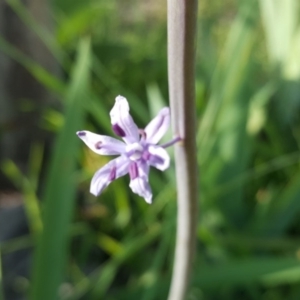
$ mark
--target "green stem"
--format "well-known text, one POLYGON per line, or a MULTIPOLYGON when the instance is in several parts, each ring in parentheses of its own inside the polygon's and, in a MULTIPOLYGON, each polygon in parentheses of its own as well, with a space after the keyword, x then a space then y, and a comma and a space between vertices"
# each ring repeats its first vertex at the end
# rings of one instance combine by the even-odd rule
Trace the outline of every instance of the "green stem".
POLYGON ((178 195, 177 230, 175 254, 174 266, 172 280, 168 300, 182 300, 185 298, 188 286, 196 240, 197 211, 198 191, 198 175, 196 154, 195 97, 195 47, 197 8, 197 0, 168 0, 168 65, 169 91, 172 120, 172 124, 174 135, 182 137, 182 142, 176 144, 175 149, 176 172, 178 195))

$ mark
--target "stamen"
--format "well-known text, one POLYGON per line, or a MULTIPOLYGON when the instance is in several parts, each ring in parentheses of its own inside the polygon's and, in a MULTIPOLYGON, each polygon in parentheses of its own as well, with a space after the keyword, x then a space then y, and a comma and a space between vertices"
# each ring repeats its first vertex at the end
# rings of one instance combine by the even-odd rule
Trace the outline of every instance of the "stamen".
POLYGON ((144 148, 143 147, 140 143, 134 143, 126 146, 126 154, 130 159, 130 160, 134 161, 138 161, 142 156, 144 148))
POLYGON ((139 176, 138 171, 137 165, 136 163, 132 163, 131 165, 130 163, 129 170, 130 179, 132 180, 138 177, 139 176))
POLYGON ((126 135, 126 134, 122 128, 117 124, 114 124, 112 127, 112 128, 116 135, 120 136, 121 137, 125 137, 126 135))

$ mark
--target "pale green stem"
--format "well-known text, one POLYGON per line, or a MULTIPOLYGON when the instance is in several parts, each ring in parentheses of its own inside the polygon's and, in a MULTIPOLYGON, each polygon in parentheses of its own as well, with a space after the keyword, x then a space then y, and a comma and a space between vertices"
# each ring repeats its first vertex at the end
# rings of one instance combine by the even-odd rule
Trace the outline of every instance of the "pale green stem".
POLYGON ((177 229, 175 255, 172 280, 168 300, 181 300, 185 299, 188 286, 195 249, 196 237, 198 189, 198 175, 196 153, 195 99, 195 52, 196 30, 197 8, 197 0, 168 0, 168 66, 169 88, 170 103, 172 119, 172 124, 174 135, 182 138, 182 141, 175 145, 175 158, 178 196, 177 229))

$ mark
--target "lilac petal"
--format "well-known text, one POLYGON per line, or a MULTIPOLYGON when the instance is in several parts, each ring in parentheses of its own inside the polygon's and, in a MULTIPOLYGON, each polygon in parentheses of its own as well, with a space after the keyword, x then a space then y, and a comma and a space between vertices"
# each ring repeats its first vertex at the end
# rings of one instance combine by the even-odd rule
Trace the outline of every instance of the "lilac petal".
POLYGON ((130 179, 132 180, 138 177, 139 175, 137 163, 134 162, 130 164, 129 167, 129 171, 130 179))
POLYGON ((103 190, 106 187, 114 180, 128 173, 128 167, 130 163, 130 162, 125 156, 121 156, 115 159, 114 159, 108 163, 103 167, 96 172, 93 177, 91 183, 90 188, 90 192, 96 196, 98 196, 103 190))
POLYGON ((77 134, 79 138, 83 140, 86 145, 92 150, 98 154, 105 155, 116 155, 121 154, 125 152, 126 144, 114 138, 108 136, 100 135, 87 131, 78 131, 77 134))
POLYGON ((152 202, 152 191, 150 186, 147 180, 147 178, 143 177, 136 177, 136 178, 131 180, 129 185, 133 192, 144 198, 147 203, 151 204, 152 202))
POLYGON ((129 171, 130 179, 132 180, 138 177, 141 177, 146 178, 147 182, 148 181, 149 169, 150 169, 149 165, 145 162, 140 161, 138 162, 131 162, 131 164, 129 166, 129 171))
POLYGON ((166 108, 161 109, 157 116, 147 125, 144 131, 145 131, 146 135, 146 141, 149 143, 153 144, 157 144, 166 132, 170 124, 170 111, 168 107, 164 107, 166 108))
POLYGON ((121 137, 125 137, 126 135, 126 134, 123 130, 118 124, 114 124, 112 127, 113 130, 115 134, 121 137))
POLYGON ((149 165, 145 162, 131 162, 129 168, 130 180, 131 178, 130 185, 129 185, 133 192, 144 198, 147 203, 151 204, 152 200, 152 193, 151 188, 148 183, 149 165))
POLYGON ((139 178, 140 177, 142 177, 147 178, 147 182, 148 180, 149 172, 150 168, 148 164, 145 162, 140 161, 137 165, 138 167, 139 178))
POLYGON ((169 167, 170 163, 170 159, 169 155, 165 149, 159 146, 154 146, 152 145, 148 147, 148 151, 150 155, 149 155, 148 159, 148 163, 152 166, 162 171, 166 170, 169 167))
POLYGON ((126 98, 122 97, 123 96, 118 96, 117 98, 116 96, 115 104, 110 113, 111 120, 112 126, 114 131, 117 135, 122 137, 124 141, 128 144, 136 142, 138 142, 139 138, 139 132, 137 126, 134 122, 130 114, 129 113, 129 106, 127 101, 126 98))

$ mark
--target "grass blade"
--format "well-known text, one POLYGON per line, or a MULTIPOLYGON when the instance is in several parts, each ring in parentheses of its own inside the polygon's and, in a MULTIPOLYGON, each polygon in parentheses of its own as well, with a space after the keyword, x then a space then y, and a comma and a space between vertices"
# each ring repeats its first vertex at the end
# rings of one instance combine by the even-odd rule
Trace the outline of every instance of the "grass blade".
POLYGON ((295 280, 295 276, 299 279, 299 262, 296 258, 286 257, 282 258, 278 257, 268 257, 264 258, 259 258, 242 260, 214 266, 209 265, 201 266, 201 272, 198 272, 194 278, 193 285, 203 288, 207 288, 216 287, 222 285, 232 285, 250 283, 250 282, 259 281, 266 284, 277 284, 295 280), (295 267, 298 268, 298 273, 295 275, 295 267))
POLYGON ((87 89, 90 61, 90 44, 88 40, 83 40, 79 46, 77 63, 73 72, 73 77, 67 95, 65 123, 58 137, 51 164, 44 199, 44 230, 40 238, 34 262, 33 283, 30 299, 37 300, 43 299, 48 300, 58 299, 58 289, 63 278, 63 274, 67 258, 67 253, 68 237, 75 195, 75 187, 76 183, 74 173, 76 165, 76 155, 79 145, 79 141, 74 132, 82 128, 83 120, 83 111, 81 102, 84 101, 87 89))

